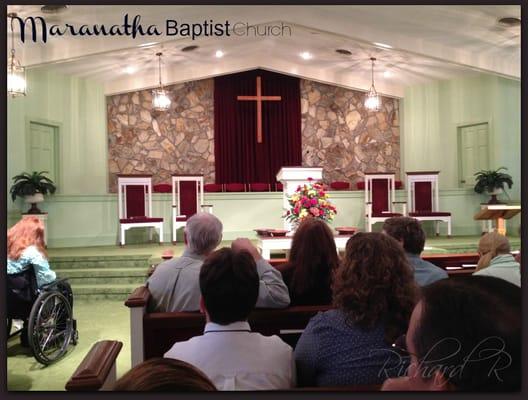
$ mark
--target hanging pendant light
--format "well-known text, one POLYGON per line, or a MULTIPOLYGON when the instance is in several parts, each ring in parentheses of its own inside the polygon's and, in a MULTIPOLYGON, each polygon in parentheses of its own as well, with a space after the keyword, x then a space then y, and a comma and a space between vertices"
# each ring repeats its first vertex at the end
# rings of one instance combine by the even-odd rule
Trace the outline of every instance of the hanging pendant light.
POLYGON ((25 69, 15 57, 14 38, 14 34, 13 21, 16 16, 17 18, 17 13, 9 13, 8 16, 11 20, 10 22, 11 30, 11 49, 9 57, 8 55, 7 72, 7 92, 11 97, 24 96, 26 95, 26 76, 25 69))
POLYGON ((374 62, 377 58, 371 57, 371 86, 368 92, 367 92, 364 104, 367 109, 372 112, 379 111, 381 103, 381 99, 376 90, 374 84, 374 62))
POLYGON ((163 87, 161 77, 161 59, 162 53, 160 52, 155 55, 158 56, 159 66, 159 87, 153 90, 152 106, 153 110, 162 112, 166 111, 170 108, 171 102, 169 98, 167 93, 163 87))

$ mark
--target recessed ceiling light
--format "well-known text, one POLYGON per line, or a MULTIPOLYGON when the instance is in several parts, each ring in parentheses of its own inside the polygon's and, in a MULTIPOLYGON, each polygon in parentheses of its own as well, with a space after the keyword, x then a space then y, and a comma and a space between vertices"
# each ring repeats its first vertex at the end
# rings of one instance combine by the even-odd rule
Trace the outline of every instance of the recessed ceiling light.
POLYGON ((391 71, 387 70, 386 72, 385 70, 383 74, 384 78, 389 78, 393 77, 394 74, 391 71))
POLYGON ((392 46, 384 43, 377 42, 373 42, 374 45, 384 48, 390 49, 394 48, 392 46))
POLYGON ((148 43, 139 44, 138 47, 150 47, 155 45, 159 43, 157 42, 146 42, 148 43))
POLYGON ((51 5, 45 5, 41 7, 41 11, 46 14, 57 14, 63 12, 67 10, 67 6, 65 5, 55 4, 51 5))
POLYGON ((306 52, 302 52, 300 55, 304 60, 308 60, 313 58, 313 55, 311 53, 304 51, 306 52))
POLYGON ((222 58, 224 56, 224 52, 221 50, 217 50, 215 54, 215 57, 220 58, 222 58))
POLYGON ((345 55, 352 55, 352 52, 348 51, 350 50, 342 49, 336 49, 335 51, 340 54, 345 55))
POLYGON ((136 72, 136 67, 132 66, 126 66, 128 67, 124 68, 124 72, 128 74, 132 74, 136 72))
POLYGON ((191 45, 189 46, 184 47, 180 50, 183 52, 188 52, 193 51, 199 48, 199 46, 195 45, 191 45))
POLYGON ((520 18, 512 17, 504 17, 499 19, 498 20, 498 24, 503 26, 506 27, 511 27, 518 26, 522 23, 521 22, 520 18))

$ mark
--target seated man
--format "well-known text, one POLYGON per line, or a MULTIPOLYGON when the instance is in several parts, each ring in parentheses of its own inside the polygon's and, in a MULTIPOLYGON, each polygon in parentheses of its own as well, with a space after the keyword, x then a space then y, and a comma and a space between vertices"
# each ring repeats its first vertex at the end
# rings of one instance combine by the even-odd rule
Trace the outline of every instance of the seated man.
POLYGON ((207 322, 202 336, 196 336, 184 342, 175 343, 163 357, 178 359, 189 363, 204 372, 219 390, 268 390, 287 389, 295 386, 295 371, 292 348, 276 336, 264 336, 259 333, 253 333, 247 321, 248 316, 254 307, 259 294, 259 279, 254 257, 246 251, 235 251, 226 247, 213 253, 205 260, 200 272, 201 310, 205 313, 207 322))
POLYGON ((407 258, 413 269, 415 280, 419 286, 426 286, 438 280, 448 278, 447 272, 443 269, 431 263, 420 258, 422 252, 425 244, 425 234, 418 220, 408 217, 395 217, 385 220, 383 227, 383 232, 399 241, 402 245, 405 251, 407 258))
MULTIPOLYGON (((152 296, 149 306, 150 311, 161 312, 190 311, 198 311, 200 307, 199 275, 204 260, 220 244, 222 237, 222 224, 218 218, 208 213, 198 213, 188 219, 185 230, 186 249, 181 257, 161 262, 147 281, 147 285, 152 296)), ((260 281, 257 307, 279 308, 288 306, 290 301, 287 287, 283 282, 281 274, 262 258, 249 240, 237 239, 235 246, 247 248, 253 254, 257 263, 257 270, 260 281)))
POLYGON ((407 334, 393 345, 402 355, 411 356, 411 363, 405 377, 385 380, 382 390, 453 391, 481 391, 486 392, 521 391, 522 346, 521 341, 521 288, 500 278, 481 276, 474 276, 466 279, 456 279, 442 280, 422 289, 422 297, 412 313, 407 334))

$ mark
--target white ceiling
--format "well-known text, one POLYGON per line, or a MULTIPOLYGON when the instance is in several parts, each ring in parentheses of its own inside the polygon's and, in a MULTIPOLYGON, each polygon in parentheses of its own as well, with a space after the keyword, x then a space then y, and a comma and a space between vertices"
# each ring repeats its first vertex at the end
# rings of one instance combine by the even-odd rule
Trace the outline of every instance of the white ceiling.
POLYGON ((16 11, 21 16, 44 16, 48 24, 122 24, 124 15, 141 15, 142 25, 156 24, 163 29, 165 19, 174 19, 181 23, 198 23, 211 18, 218 22, 260 24, 261 27, 283 23, 291 27, 292 36, 272 37, 232 36, 223 38, 177 39, 168 36, 128 38, 124 37, 50 37, 46 44, 28 42, 15 44, 24 64, 33 67, 53 68, 59 72, 87 77, 104 82, 106 93, 115 93, 155 86, 158 79, 155 53, 160 50, 164 52, 163 83, 174 83, 259 67, 354 88, 368 89, 370 82, 370 56, 376 57, 375 78, 377 90, 385 94, 401 97, 406 86, 438 79, 448 79, 478 72, 488 72, 518 79, 520 75, 520 28, 506 29, 497 25, 497 19, 506 16, 520 17, 520 6, 70 6, 66 12, 53 16, 41 14, 39 6, 9 6, 8 12, 16 11), (192 44, 200 46, 198 50, 186 54, 180 49, 192 44), (349 57, 335 53, 339 47, 353 52, 349 57), (312 53, 313 59, 305 60, 298 55, 305 50, 312 53), (213 54, 220 48, 226 55, 218 60, 213 54), (383 43, 394 47, 388 50, 372 43, 383 43), (124 71, 128 66, 136 70, 131 74, 124 71), (143 46, 156 41, 155 45, 143 46))

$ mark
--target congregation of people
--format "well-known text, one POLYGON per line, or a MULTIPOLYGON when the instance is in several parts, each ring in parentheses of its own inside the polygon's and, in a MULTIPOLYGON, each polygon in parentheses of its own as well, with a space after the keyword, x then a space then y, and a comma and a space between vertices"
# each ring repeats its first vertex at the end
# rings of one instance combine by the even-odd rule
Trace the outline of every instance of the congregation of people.
MULTIPOLYGON (((139 364, 118 380, 113 390, 128 391, 287 390, 296 387, 318 387, 364 385, 380 385, 382 390, 425 390, 510 391, 521 390, 521 294, 520 265, 511 254, 507 238, 494 232, 483 235, 478 247, 480 257, 476 272, 470 277, 453 279, 442 269, 422 259, 426 237, 421 223, 409 217, 387 218, 380 233, 357 232, 348 240, 344 254, 339 256, 331 230, 324 221, 312 218, 303 221, 295 232, 287 263, 273 268, 248 238, 235 239, 230 246, 216 250, 222 240, 222 222, 212 214, 197 213, 188 220, 185 230, 185 249, 181 257, 162 262, 148 279, 147 285, 151 295, 149 310, 153 312, 200 311, 206 315, 204 334, 172 345, 161 358, 151 359, 139 364), (317 314, 311 319, 293 348, 277 336, 265 336, 252 330, 247 318, 254 308, 284 308, 291 305, 332 305, 331 309, 317 314), (477 357, 487 351, 488 357, 477 357)), ((40 286, 56 279, 55 273, 50 269, 41 237, 41 226, 34 220, 33 232, 17 225, 8 232, 8 275, 33 266, 40 286)))

